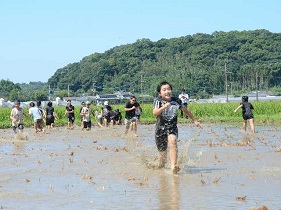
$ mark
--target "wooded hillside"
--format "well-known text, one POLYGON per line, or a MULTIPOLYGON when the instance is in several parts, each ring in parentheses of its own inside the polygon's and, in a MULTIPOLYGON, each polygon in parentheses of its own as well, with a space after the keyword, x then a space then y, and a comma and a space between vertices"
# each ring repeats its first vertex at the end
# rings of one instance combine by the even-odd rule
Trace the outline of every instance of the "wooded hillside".
POLYGON ((103 53, 97 53, 84 57, 80 62, 76 63, 70 64, 58 70, 48 81, 51 86, 60 89, 67 89, 68 85, 71 90, 75 92, 86 92, 93 89, 96 84, 97 91, 110 92, 122 90, 137 93, 154 94, 156 85, 163 80, 167 80, 173 84, 176 91, 186 87, 188 93, 195 95, 201 92, 212 94, 221 94, 225 92, 226 88, 226 82, 233 91, 249 91, 257 89, 265 90, 271 87, 280 86, 281 68, 281 33, 272 33, 266 30, 256 30, 254 31, 233 31, 227 32, 217 31, 211 34, 205 34, 199 33, 182 37, 169 39, 163 39, 153 42, 148 39, 142 39, 138 40, 134 43, 115 47, 103 53))
MULTIPOLYGON (((155 90, 158 83, 164 80, 166 80, 173 84, 176 95, 184 87, 190 95, 194 97, 203 98, 209 97, 213 94, 225 94, 227 87, 229 93, 237 94, 249 92, 255 90, 276 90, 280 95, 281 89, 281 33, 272 33, 266 30, 255 30, 253 31, 231 31, 229 32, 217 31, 211 34, 205 34, 199 33, 182 37, 169 39, 163 39, 153 42, 148 39, 142 39, 138 40, 134 43, 115 47, 103 53, 95 53, 85 57, 79 62, 73 63, 59 69, 55 73, 48 81, 48 85, 43 89, 48 94, 63 96, 70 93, 72 97, 86 93, 93 96, 93 89, 98 93, 112 93, 116 91, 129 91, 137 95, 146 94, 155 95, 155 90)), ((17 86, 14 94, 18 94, 17 86)))

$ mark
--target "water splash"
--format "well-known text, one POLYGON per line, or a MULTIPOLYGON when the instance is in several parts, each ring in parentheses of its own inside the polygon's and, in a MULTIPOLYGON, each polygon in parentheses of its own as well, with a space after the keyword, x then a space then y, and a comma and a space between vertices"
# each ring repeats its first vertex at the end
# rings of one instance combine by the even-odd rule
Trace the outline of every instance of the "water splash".
POLYGON ((28 133, 24 132, 18 132, 15 136, 15 140, 24 140, 24 141, 28 140, 28 133))

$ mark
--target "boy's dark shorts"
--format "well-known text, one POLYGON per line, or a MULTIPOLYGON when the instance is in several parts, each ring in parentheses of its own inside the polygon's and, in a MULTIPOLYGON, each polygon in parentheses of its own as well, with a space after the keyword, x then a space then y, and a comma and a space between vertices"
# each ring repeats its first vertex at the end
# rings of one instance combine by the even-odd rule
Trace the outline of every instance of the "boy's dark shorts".
POLYGON ((171 128, 157 128, 155 132, 155 140, 157 148, 159 152, 162 152, 167 150, 168 142, 168 135, 173 134, 177 136, 178 138, 178 129, 177 127, 173 127, 171 128))
POLYGON ((75 119, 76 118, 72 116, 68 116, 67 118, 68 122, 74 123, 75 119))
POLYGON ((42 123, 43 123, 43 119, 36 119, 35 123, 39 124, 42 123))
POLYGON ((245 120, 254 119, 254 118, 253 114, 246 114, 244 115, 243 116, 244 121, 245 120))
POLYGON ((24 129, 24 125, 22 123, 20 124, 16 125, 18 126, 12 126, 12 127, 15 132, 17 127, 19 130, 23 130, 24 129))
POLYGON ((50 124, 54 123, 54 116, 52 115, 47 115, 46 118, 46 125, 52 125, 50 124))
POLYGON ((91 129, 91 121, 88 122, 84 121, 83 120, 83 124, 84 128, 87 128, 91 129))

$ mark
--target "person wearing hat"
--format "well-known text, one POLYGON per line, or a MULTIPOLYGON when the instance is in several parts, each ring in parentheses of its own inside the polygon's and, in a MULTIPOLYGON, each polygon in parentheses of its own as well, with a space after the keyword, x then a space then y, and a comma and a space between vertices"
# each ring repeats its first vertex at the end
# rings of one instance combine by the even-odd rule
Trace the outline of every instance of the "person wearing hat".
POLYGON ((88 100, 86 103, 86 106, 82 108, 81 113, 80 113, 83 118, 83 129, 86 129, 87 131, 91 130, 91 119, 90 115, 94 114, 93 113, 91 108, 90 107, 91 104, 88 100))
POLYGON ((20 108, 20 101, 18 100, 17 99, 14 103, 13 109, 11 111, 10 118, 12 122, 12 128, 15 133, 17 133, 17 129, 19 129, 20 132, 23 132, 24 127, 23 124, 23 116, 28 117, 24 112, 24 110, 21 106, 20 108))
POLYGON ((104 101, 104 108, 103 106, 101 110, 103 118, 104 126, 107 127, 111 121, 111 113, 112 109, 108 102, 109 101, 104 101))

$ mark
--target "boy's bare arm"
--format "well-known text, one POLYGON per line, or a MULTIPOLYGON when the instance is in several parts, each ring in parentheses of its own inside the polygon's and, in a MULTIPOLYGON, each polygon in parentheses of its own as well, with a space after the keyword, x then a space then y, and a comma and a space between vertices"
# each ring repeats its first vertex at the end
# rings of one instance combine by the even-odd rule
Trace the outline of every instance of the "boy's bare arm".
POLYGON ((196 120, 198 119, 195 119, 190 110, 184 107, 183 109, 182 107, 182 111, 191 119, 192 119, 192 120, 196 126, 202 128, 202 127, 199 121, 196 120))
POLYGON ((238 109, 242 108, 243 105, 239 105, 234 111, 235 112, 237 112, 238 109))
POLYGON ((168 102, 164 103, 164 105, 162 107, 158 108, 154 108, 153 111, 153 115, 155 116, 159 116, 163 111, 164 110, 170 107, 172 105, 168 102))

